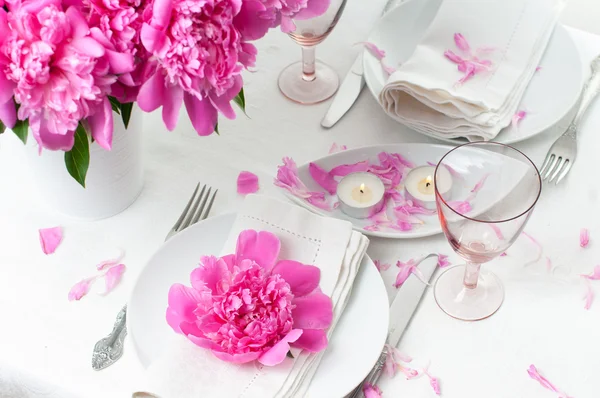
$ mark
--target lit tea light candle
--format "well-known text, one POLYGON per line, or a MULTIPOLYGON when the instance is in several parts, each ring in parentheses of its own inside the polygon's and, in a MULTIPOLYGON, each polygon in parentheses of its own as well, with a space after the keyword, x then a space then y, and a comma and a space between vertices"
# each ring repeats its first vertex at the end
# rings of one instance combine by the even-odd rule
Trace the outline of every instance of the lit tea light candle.
MULTIPOLYGON (((411 170, 406 177, 405 182, 406 198, 421 206, 431 210, 436 209, 434 174, 435 176, 435 167, 431 166, 422 166, 411 170)), ((438 189, 444 199, 448 199, 452 186, 452 177, 448 169, 442 166, 439 170, 437 179, 438 189)))
POLYGON ((384 204, 384 198, 385 188, 383 182, 375 175, 365 172, 350 173, 339 181, 337 188, 337 194, 339 201, 339 207, 343 212, 351 217, 359 219, 367 218, 381 210, 384 204))

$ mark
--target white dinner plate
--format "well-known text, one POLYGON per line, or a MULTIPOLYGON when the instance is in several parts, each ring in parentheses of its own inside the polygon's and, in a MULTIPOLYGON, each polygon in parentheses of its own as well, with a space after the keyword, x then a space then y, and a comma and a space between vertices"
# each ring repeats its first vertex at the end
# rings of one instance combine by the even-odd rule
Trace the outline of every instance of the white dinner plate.
MULTIPOLYGON (((365 147, 338 152, 313 161, 322 168, 328 171, 334 167, 343 164, 350 164, 365 160, 378 164, 378 154, 381 152, 398 153, 418 167, 427 165, 429 161, 436 164, 447 152, 454 148, 446 145, 423 144, 417 143, 404 143, 400 144, 390 144, 365 147)), ((407 238, 419 238, 434 235, 442 232, 437 215, 427 216, 421 215, 417 216, 425 223, 421 225, 415 225, 413 229, 409 231, 386 230, 374 231, 365 230, 364 227, 373 224, 371 221, 351 218, 344 213, 338 208, 331 211, 325 211, 314 206, 302 199, 292 195, 286 190, 282 190, 286 196, 296 203, 318 214, 332 217, 349 221, 353 224, 354 229, 364 234, 377 237, 406 239, 407 238)), ((314 181, 309 172, 309 163, 298 167, 298 175, 301 181, 312 191, 327 192, 314 181)), ((330 202, 336 200, 332 198, 330 202)))
MULTIPOLYGON (((165 317, 169 287, 175 283, 189 284, 190 273, 197 265, 201 255, 219 255, 235 219, 235 214, 231 213, 210 218, 188 228, 167 241, 151 258, 136 281, 128 306, 127 315, 128 332, 142 366, 147 367, 160 356, 165 347, 164 343, 175 332, 168 326, 165 317)), ((326 352, 309 388, 309 396, 317 398, 343 397, 365 378, 379 357, 387 336, 389 319, 388 299, 385 287, 377 269, 366 255, 359 269, 350 300, 333 334, 326 352)))
MULTIPOLYGON (((528 115, 519 122, 517 129, 511 125, 501 131, 494 140, 507 144, 518 142, 542 133, 556 125, 568 123, 573 114, 583 83, 582 66, 578 50, 566 29, 561 25, 557 25, 540 63, 542 69, 534 75, 524 94, 519 109, 527 111, 528 115)), ((385 62, 389 65, 395 67, 408 59, 424 35, 435 16, 442 0, 410 0, 393 9, 380 20, 368 40, 386 52, 385 62)), ((364 63, 364 75, 366 83, 376 100, 386 83, 387 76, 382 69, 381 64, 372 54, 365 50, 364 63)), ((456 144, 467 142, 465 138, 445 139, 432 137, 456 144)))

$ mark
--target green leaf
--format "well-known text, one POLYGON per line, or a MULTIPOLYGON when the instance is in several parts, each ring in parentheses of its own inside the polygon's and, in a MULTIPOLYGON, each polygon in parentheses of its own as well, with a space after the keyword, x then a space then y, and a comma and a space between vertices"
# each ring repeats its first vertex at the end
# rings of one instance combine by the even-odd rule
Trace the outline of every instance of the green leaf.
POLYGON ((242 110, 245 114, 246 112, 245 107, 246 105, 243 87, 233 100, 242 110))
POLYGON ((28 131, 29 127, 28 120, 23 121, 19 120, 18 119, 15 125, 12 129, 14 133, 15 133, 24 144, 26 144, 28 135, 28 131))
POLYGON ((218 127, 218 122, 215 126, 214 131, 217 135, 221 135, 220 134, 218 127))
POLYGON ((113 111, 118 114, 121 114, 121 104, 115 97, 109 96, 108 97, 113 111))
POLYGON ((0 134, 4 133, 6 129, 6 127, 0 120, 0 134))
POLYGON ((130 121, 132 109, 133 107, 133 102, 129 103, 125 103, 121 104, 121 113, 124 125, 127 130, 128 126, 128 125, 130 121))
POLYGON ((69 173, 81 186, 85 188, 85 183, 86 175, 88 170, 90 157, 88 135, 80 122, 75 132, 75 138, 73 147, 69 152, 65 152, 65 164, 69 173))

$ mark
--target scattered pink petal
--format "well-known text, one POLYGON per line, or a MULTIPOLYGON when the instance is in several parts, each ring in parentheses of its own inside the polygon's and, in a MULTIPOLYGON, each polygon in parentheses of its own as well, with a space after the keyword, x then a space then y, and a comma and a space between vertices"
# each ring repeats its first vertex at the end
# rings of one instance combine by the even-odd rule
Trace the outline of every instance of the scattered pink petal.
POLYGON ((380 231, 380 227, 379 226, 374 224, 375 225, 369 225, 362 228, 366 231, 376 232, 374 231, 380 231))
POLYGON ((42 249, 42 250, 46 255, 54 253, 57 248, 60 244, 62 240, 63 236, 61 227, 55 227, 51 228, 39 229, 39 237, 42 249))
POLYGON ((378 48, 374 43, 368 42, 360 42, 356 44, 361 44, 365 46, 365 47, 373 56, 379 60, 381 60, 386 56, 386 52, 385 51, 378 48))
POLYGON ((96 281, 97 276, 92 277, 84 279, 74 285, 71 289, 68 294, 68 300, 70 301, 79 300, 86 295, 89 291, 92 285, 96 281))
POLYGON ((586 286, 586 293, 584 297, 585 301, 584 309, 588 310, 590 309, 595 295, 591 284, 589 280, 585 279, 584 278, 584 282, 586 286))
POLYGON ((336 202, 332 204, 332 209, 337 209, 339 207, 340 203, 339 201, 336 202))
POLYGON ((588 246, 590 238, 589 234, 589 230, 585 228, 582 228, 580 232, 580 245, 582 248, 586 248, 588 246))
POLYGON ((527 266, 538 262, 541 258, 543 254, 543 248, 541 244, 532 236, 524 231, 521 233, 524 235, 534 243, 538 249, 538 254, 534 260, 530 261, 523 266, 527 266))
POLYGON ((454 40, 457 47, 458 48, 462 51, 466 53, 470 53, 470 46, 468 42, 461 33, 455 33, 454 36, 454 40))
POLYGON ((552 262, 550 258, 546 256, 546 264, 547 272, 551 272, 552 268, 552 262))
POLYGON ((462 215, 464 215, 472 210, 472 208, 469 202, 467 201, 451 201, 446 204, 452 209, 462 215))
POLYGON ((487 173, 481 178, 479 182, 475 185, 471 191, 471 193, 476 193, 480 191, 488 177, 490 176, 490 173, 487 173))
POLYGON ((430 384, 436 395, 441 395, 440 383, 438 378, 433 376, 429 371, 428 369, 429 365, 421 371, 429 378, 430 382, 430 384))
POLYGON ((242 171, 238 176, 237 181, 237 193, 244 195, 248 194, 255 193, 259 190, 259 183, 258 176, 250 172, 246 171, 242 171))
POLYGON ((418 267, 418 266, 423 260, 423 258, 417 260, 411 259, 405 263, 404 262, 398 261, 396 265, 400 268, 393 286, 399 288, 409 278, 410 274, 414 274, 423 284, 430 285, 418 267))
POLYGON ((484 46, 476 49, 475 53, 479 56, 484 55, 488 55, 491 53, 495 52, 497 49, 496 47, 488 46, 484 46))
POLYGON ((540 66, 538 66, 535 68, 535 72, 538 72, 542 70, 544 68, 540 66))
POLYGON ((382 68, 387 75, 391 75, 396 72, 397 69, 386 64, 383 60, 380 60, 380 61, 382 68))
POLYGON ((600 265, 597 265, 589 275, 580 275, 584 278, 588 280, 600 280, 600 265))
POLYGON ((397 362, 403 362, 408 363, 412 362, 412 358, 408 355, 401 353, 397 348, 392 346, 386 343, 385 347, 387 348, 388 352, 388 356, 391 356, 394 361, 397 362))
MULTIPOLYGON (((476 71, 476 68, 474 64, 468 61, 464 61, 462 65, 464 65, 464 71, 463 69, 464 74, 462 78, 457 81, 458 85, 462 85, 463 84, 474 76, 476 71)), ((459 68, 460 70, 460 65, 459 68)))
POLYGON ((363 390, 364 398, 382 398, 382 392, 380 388, 378 386, 369 384, 370 383, 365 383, 363 387, 363 390))
POLYGON ((283 165, 278 166, 277 176, 274 180, 274 185, 287 190, 291 194, 306 201, 316 207, 328 211, 332 210, 326 200, 323 192, 310 192, 298 176, 297 167, 293 159, 284 156, 283 161, 283 165))
POLYGON ((518 128, 518 126, 522 119, 523 119, 527 116, 527 112, 520 110, 513 115, 511 124, 514 128, 518 128))
POLYGON ((448 261, 448 256, 440 253, 437 255, 438 257, 437 265, 441 268, 445 267, 452 264, 448 261))
POLYGON ((444 56, 451 61, 457 64, 460 64, 464 62, 464 59, 450 50, 446 50, 444 53, 444 56))
POLYGON ((333 176, 337 176, 342 177, 348 174, 358 172, 366 172, 369 166, 368 161, 362 161, 352 164, 343 164, 335 167, 331 169, 329 173, 333 176))
POLYGON ((380 272, 383 271, 384 271, 390 268, 391 264, 387 263, 381 263, 380 260, 375 260, 373 261, 376 267, 380 272))
POLYGON ((501 257, 507 256, 507 254, 508 253, 504 252, 500 254, 500 258, 501 257))
POLYGON ((100 271, 110 268, 119 264, 123 258, 125 254, 121 249, 120 255, 113 259, 104 260, 96 265, 96 269, 100 271))
POLYGON ((419 376, 419 372, 416 370, 402 365, 398 365, 398 370, 404 374, 408 381, 409 380, 419 376))
POLYGON ((104 294, 107 294, 114 289, 115 286, 119 283, 126 268, 125 264, 118 264, 107 271, 104 276, 105 278, 105 289, 104 294))
POLYGON ((405 204, 394 208, 395 211, 404 212, 402 213, 410 215, 419 214, 428 215, 432 215, 436 214, 436 210, 431 210, 421 206, 417 203, 413 203, 412 201, 407 201, 405 204))
POLYGON ((329 154, 331 154, 342 151, 347 149, 347 146, 345 145, 338 145, 338 144, 334 142, 331 147, 329 151, 329 154))
POLYGON ((569 398, 566 393, 563 392, 553 385, 550 381, 540 374, 536 367, 532 363, 527 371, 530 377, 535 380, 539 382, 543 387, 549 390, 560 394, 560 398, 569 398))
POLYGON ((331 174, 316 164, 311 162, 309 165, 309 172, 314 181, 318 184, 330 194, 334 195, 336 194, 338 182, 335 180, 331 174))

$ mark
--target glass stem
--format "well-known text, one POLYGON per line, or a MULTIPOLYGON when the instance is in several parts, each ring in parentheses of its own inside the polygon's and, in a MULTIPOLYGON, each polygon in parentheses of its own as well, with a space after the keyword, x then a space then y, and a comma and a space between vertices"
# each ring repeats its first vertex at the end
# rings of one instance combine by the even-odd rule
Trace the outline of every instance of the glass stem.
POLYGON ((463 284, 464 284, 465 288, 470 289, 475 289, 477 286, 479 275, 481 264, 471 263, 467 263, 465 269, 463 284))
POLYGON ((302 46, 302 76, 303 80, 308 81, 312 81, 316 79, 315 70, 315 46, 302 46))

